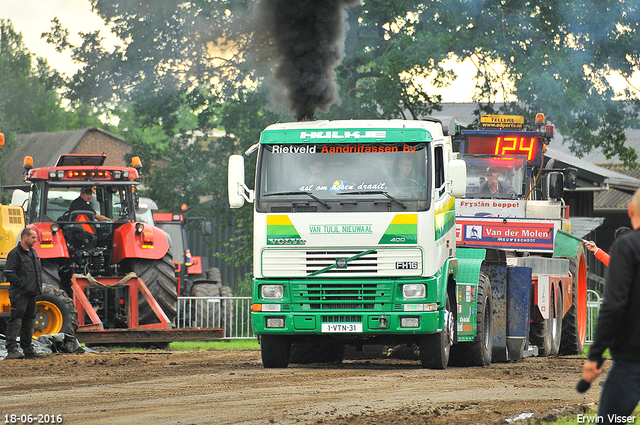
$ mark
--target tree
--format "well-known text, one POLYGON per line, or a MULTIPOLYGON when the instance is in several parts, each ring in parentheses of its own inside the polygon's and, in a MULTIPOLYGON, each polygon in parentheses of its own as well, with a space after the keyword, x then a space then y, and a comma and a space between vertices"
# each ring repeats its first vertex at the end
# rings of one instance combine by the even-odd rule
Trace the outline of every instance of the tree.
POLYGON ((16 33, 10 21, 0 20, 0 131, 6 135, 6 145, 2 150, 3 156, 17 145, 17 133, 24 133, 55 131, 75 129, 101 124, 87 106, 79 105, 74 109, 65 110, 61 106, 61 97, 59 93, 65 86, 64 78, 49 66, 45 59, 34 57, 24 45, 21 34, 16 33))
POLYGON ((63 86, 63 81, 57 72, 51 70, 44 59, 37 59, 37 69, 32 69, 32 55, 23 44, 21 35, 16 33, 9 21, 0 20, 0 79, 0 124, 4 132, 30 132, 43 131, 58 127, 58 122, 63 112, 59 106, 59 99, 55 91, 63 86))
MULTIPOLYGON (((599 145, 607 156, 617 154, 630 164, 636 155, 624 146, 623 128, 638 128, 638 92, 618 93, 605 77, 613 71, 628 79, 638 68, 640 39, 638 6, 635 2, 552 0, 529 2, 486 0, 433 2, 366 0, 361 4, 348 8, 349 28, 346 34, 345 58, 336 70, 342 102, 320 116, 333 118, 418 117, 439 110, 440 97, 430 94, 425 79, 436 85, 446 85, 456 76, 442 67, 442 61, 452 57, 473 59, 478 68, 478 89, 475 97, 491 112, 497 94, 512 83, 515 91, 505 94, 517 100, 506 109, 530 114, 543 110, 569 140, 577 154, 582 154, 599 145)), ((170 129, 175 123, 174 112, 180 109, 180 95, 196 87, 221 81, 238 82, 250 77, 258 83, 277 68, 257 66, 278 57, 272 41, 280 27, 258 26, 249 17, 251 3, 244 0, 212 1, 113 2, 92 0, 95 9, 125 43, 112 53, 101 47, 99 34, 85 34, 82 46, 71 46, 59 24, 49 36, 60 48, 72 47, 76 59, 88 65, 74 77, 71 88, 76 98, 95 103, 127 98, 135 103, 140 113, 170 129)), ((309 0, 262 0, 263 4, 281 8, 275 12, 319 3, 309 0)), ((351 0, 324 0, 328 4, 353 5, 351 0)))
POLYGON ((483 1, 465 1, 455 0, 444 3, 432 2, 422 17, 442 21, 451 40, 449 50, 460 58, 475 57, 478 64, 479 87, 478 98, 492 100, 499 81, 511 81, 514 86, 513 94, 518 100, 506 109, 530 115, 543 111, 570 142, 574 153, 581 155, 598 146, 608 158, 616 154, 628 164, 636 163, 637 155, 633 150, 624 146, 626 128, 639 128, 639 91, 617 91, 606 77, 612 73, 618 73, 627 80, 637 70, 640 59, 640 9, 637 2, 575 0, 550 0, 542 2, 527 2, 488 0, 483 1), (489 65, 497 62, 505 66, 502 72, 489 65))

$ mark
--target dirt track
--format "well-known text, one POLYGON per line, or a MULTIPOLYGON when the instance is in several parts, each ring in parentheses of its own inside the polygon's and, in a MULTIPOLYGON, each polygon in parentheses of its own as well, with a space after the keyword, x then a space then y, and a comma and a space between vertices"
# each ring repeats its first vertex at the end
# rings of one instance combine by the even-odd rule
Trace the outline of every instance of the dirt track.
POLYGON ((401 424, 497 423, 524 413, 537 413, 535 418, 561 414, 574 416, 596 403, 601 387, 597 385, 583 396, 574 390, 583 361, 576 358, 533 358, 513 363, 495 364, 485 368, 450 368, 444 371, 422 370, 418 362, 399 360, 370 360, 346 361, 341 365, 316 365, 266 370, 262 368, 259 351, 206 351, 194 352, 146 351, 53 356, 45 359, 0 361, 0 418, 4 424, 6 414, 32 414, 36 424, 38 415, 62 415, 65 424, 188 424, 233 423, 280 424, 303 423, 348 424, 396 423, 401 424))

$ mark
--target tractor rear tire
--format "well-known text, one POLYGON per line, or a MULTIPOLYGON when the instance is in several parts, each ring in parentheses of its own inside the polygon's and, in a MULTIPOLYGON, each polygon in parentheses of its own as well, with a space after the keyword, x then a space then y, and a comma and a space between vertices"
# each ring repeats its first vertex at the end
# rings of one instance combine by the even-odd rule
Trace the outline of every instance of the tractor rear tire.
POLYGON ((561 355, 583 354, 586 337, 587 317, 587 290, 586 267, 584 253, 584 249, 581 244, 575 258, 569 258, 569 270, 573 276, 572 295, 572 304, 564 317, 562 324, 562 337, 559 354, 561 355))
POLYGON ((454 344, 451 348, 451 355, 449 364, 453 366, 487 366, 491 363, 492 357, 492 348, 494 335, 493 330, 493 308, 492 291, 489 277, 485 273, 480 272, 477 292, 478 296, 477 307, 476 327, 477 331, 476 336, 472 342, 454 344))
POLYGON ((261 354, 263 366, 265 368, 286 368, 290 362, 291 346, 289 339, 285 336, 262 335, 260 338, 261 354))
POLYGON ((445 315, 443 328, 439 333, 420 335, 418 343, 420 351, 419 357, 423 368, 434 369, 446 369, 448 365, 451 351, 452 340, 454 335, 455 329, 454 316, 451 310, 449 294, 447 294, 444 315, 445 315))
POLYGON ((72 335, 74 335, 78 328, 78 314, 75 305, 65 292, 51 285, 43 285, 43 293, 36 297, 36 328, 33 336, 36 338, 41 335, 62 333, 72 335))
POLYGON ((345 353, 345 344, 322 342, 306 342, 304 343, 295 343, 291 344, 291 348, 290 363, 300 364, 323 363, 342 363, 345 353))
MULTIPOLYGON (((228 337, 232 336, 234 317, 234 299, 221 299, 217 309, 213 303, 208 303, 205 309, 196 308, 195 315, 195 324, 199 327, 219 327, 224 329, 224 336, 228 337)), ((234 296, 230 287, 207 283, 193 285, 192 292, 192 296, 212 298, 221 297, 226 298, 234 296)))
POLYGON ((67 288, 63 287, 59 273, 59 266, 54 260, 43 259, 41 261, 42 279, 43 285, 49 285, 63 290, 69 297, 73 299, 73 294, 72 290, 70 286, 67 288))
MULTIPOLYGON (((175 271, 171 255, 167 253, 161 260, 139 259, 132 259, 132 270, 145 284, 153 296, 159 304, 172 324, 177 315, 177 281, 175 277, 175 271)), ((139 325, 158 323, 157 317, 148 303, 142 295, 139 299, 139 325)))
POLYGON ((219 269, 219 268, 214 267, 210 267, 208 271, 206 273, 206 278, 215 282, 220 285, 221 283, 222 285, 221 273, 219 269))

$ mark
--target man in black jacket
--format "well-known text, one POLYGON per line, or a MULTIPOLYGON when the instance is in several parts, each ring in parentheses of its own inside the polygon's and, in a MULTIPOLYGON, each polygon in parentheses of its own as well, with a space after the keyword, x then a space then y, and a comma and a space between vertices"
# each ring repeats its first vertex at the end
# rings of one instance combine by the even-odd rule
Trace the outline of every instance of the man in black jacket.
POLYGON ((34 358, 39 358, 32 345, 32 337, 35 329, 36 309, 36 297, 42 293, 41 263, 33 247, 37 240, 36 231, 26 227, 21 233, 20 243, 8 254, 4 271, 5 276, 10 283, 9 294, 11 305, 11 310, 6 331, 6 346, 8 353, 7 359, 34 358), (18 346, 16 340, 19 333, 20 343, 23 353, 18 352, 18 346))
POLYGON ((583 368, 583 379, 590 383, 601 373, 602 356, 605 350, 609 348, 613 362, 606 379, 600 398, 598 413, 598 423, 617 423, 628 420, 640 400, 640 189, 634 195, 628 206, 628 213, 634 230, 625 234, 617 239, 611 248, 609 266, 607 270, 603 303, 599 311, 593 344, 590 349, 583 368))

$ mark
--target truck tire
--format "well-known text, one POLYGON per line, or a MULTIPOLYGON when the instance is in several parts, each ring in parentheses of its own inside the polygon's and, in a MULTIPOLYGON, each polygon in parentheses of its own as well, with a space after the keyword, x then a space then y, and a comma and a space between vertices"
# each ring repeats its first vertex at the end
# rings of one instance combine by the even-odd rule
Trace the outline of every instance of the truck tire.
MULTIPOLYGON (((139 259, 132 259, 132 270, 142 280, 161 307, 172 324, 177 314, 177 282, 171 255, 167 253, 161 260, 139 259)), ((157 323, 158 319, 144 297, 139 297, 139 324, 148 324, 157 323)))
POLYGON ((562 335, 562 316, 563 302, 561 293, 556 297, 552 290, 550 309, 552 316, 548 319, 538 322, 531 323, 530 334, 529 339, 530 343, 537 346, 539 356, 558 356, 560 347, 562 335), (556 302, 558 307, 556 312, 556 302))
POLYGON ((78 314, 75 306, 73 302, 64 291, 48 284, 43 286, 43 290, 42 294, 36 297, 36 326, 34 334, 34 339, 41 335, 61 333, 74 335, 78 328, 78 314))
POLYGON ((432 334, 420 335, 418 344, 420 352, 419 356, 423 368, 434 369, 446 369, 449 361, 451 347, 455 329, 455 325, 450 305, 450 299, 447 293, 445 308, 445 322, 442 331, 432 334))
POLYGON ((295 343, 291 344, 290 363, 297 364, 326 363, 342 363, 345 353, 345 344, 320 342, 303 343, 295 343))
POLYGON ((451 348, 451 355, 449 363, 453 366, 487 366, 491 363, 492 357, 492 348, 494 335, 493 328, 493 306, 492 291, 489 277, 484 272, 480 272, 477 292, 478 296, 476 325, 477 333, 473 341, 469 343, 462 343, 454 344, 451 348))
MULTIPOLYGON (((225 330, 224 336, 228 337, 232 336, 233 325, 234 321, 234 300, 230 299, 222 299, 219 304, 219 310, 214 303, 209 303, 205 309, 200 308, 196 308, 195 315, 195 325, 201 327, 219 327, 225 330)), ((192 291, 192 296, 212 298, 220 297, 227 298, 233 296, 231 288, 227 286, 220 286, 216 284, 206 283, 201 283, 193 286, 192 291)))
POLYGON ((580 245, 576 257, 569 259, 569 270, 573 277, 572 304, 563 319, 562 326, 562 336, 559 354, 564 355, 583 354, 586 337, 587 303, 587 290, 586 267, 584 255, 584 247, 580 245))
POLYGON ((260 337, 261 355, 264 368, 285 368, 289 365, 291 350, 291 344, 288 338, 284 336, 262 335, 260 337))
POLYGON ((563 296, 561 292, 552 298, 552 302, 551 311, 554 312, 554 317, 548 321, 547 325, 552 345, 548 356, 558 356, 560 350, 563 324, 563 296))

